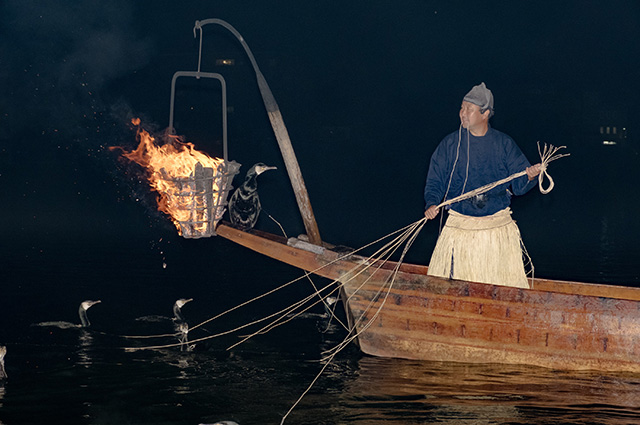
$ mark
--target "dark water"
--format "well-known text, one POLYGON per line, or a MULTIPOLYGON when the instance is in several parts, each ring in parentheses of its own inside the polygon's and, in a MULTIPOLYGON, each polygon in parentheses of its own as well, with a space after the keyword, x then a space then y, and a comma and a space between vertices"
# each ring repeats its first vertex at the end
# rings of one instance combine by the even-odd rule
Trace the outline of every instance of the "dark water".
MULTIPOLYGON (((172 349, 128 353, 123 351, 121 339, 95 331, 73 330, 53 331, 32 327, 20 341, 10 343, 7 361, 9 377, 0 388, 0 420, 5 424, 149 424, 189 424, 210 423, 221 419, 234 420, 241 424, 276 424, 319 372, 318 351, 340 341, 339 332, 320 335, 318 325, 324 320, 314 315, 306 315, 275 335, 260 338, 228 353, 215 345, 202 352, 182 352, 172 349)), ((286 424, 421 424, 434 423, 457 424, 619 424, 636 423, 640 417, 640 376, 556 371, 524 366, 470 365, 362 357, 352 346, 337 357, 288 418, 286 424)))

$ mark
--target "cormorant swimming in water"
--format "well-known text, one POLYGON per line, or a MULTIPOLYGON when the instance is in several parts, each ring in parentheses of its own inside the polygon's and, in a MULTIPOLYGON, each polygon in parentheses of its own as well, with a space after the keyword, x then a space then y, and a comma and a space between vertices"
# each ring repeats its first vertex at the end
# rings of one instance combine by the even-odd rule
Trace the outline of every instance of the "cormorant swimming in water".
POLYGON ((86 300, 81 303, 78 311, 81 322, 81 327, 88 327, 90 326, 90 322, 87 315, 87 310, 92 306, 98 303, 101 303, 101 300, 91 301, 93 300, 86 300))
POLYGON ((181 351, 192 351, 195 346, 188 345, 188 338, 189 326, 186 320, 182 314, 181 309, 185 304, 193 300, 192 298, 186 299, 182 298, 175 301, 173 308, 175 327, 179 334, 179 340, 181 344, 181 351))
POLYGON ((277 167, 271 167, 261 163, 257 163, 251 167, 247 173, 243 184, 237 188, 231 197, 229 203, 229 212, 231 223, 237 227, 246 230, 253 228, 257 221, 261 209, 261 205, 257 190, 257 177, 265 171, 275 169, 277 167))
POLYGON ((8 378, 7 377, 7 376, 4 365, 4 358, 6 354, 6 347, 4 346, 0 346, 0 379, 8 378))
POLYGON ((84 300, 80 305, 78 309, 79 319, 80 317, 81 324, 76 324, 64 321, 42 322, 35 325, 40 326, 53 326, 57 327, 61 329, 76 328, 82 327, 83 328, 87 328, 91 325, 87 315, 87 310, 92 306, 102 301, 98 300, 94 301, 92 300, 84 300))
POLYGON ((178 323, 185 323, 186 320, 181 311, 181 309, 184 305, 193 300, 192 298, 187 299, 185 298, 177 299, 173 305, 173 317, 171 317, 160 315, 151 315, 139 317, 134 320, 138 321, 149 322, 149 323, 158 322, 164 322, 171 321, 175 323, 177 328, 178 323))
POLYGON ((178 324, 187 321, 184 317, 181 312, 181 308, 187 303, 193 300, 192 298, 187 299, 183 298, 176 300, 173 307, 174 319, 178 324))

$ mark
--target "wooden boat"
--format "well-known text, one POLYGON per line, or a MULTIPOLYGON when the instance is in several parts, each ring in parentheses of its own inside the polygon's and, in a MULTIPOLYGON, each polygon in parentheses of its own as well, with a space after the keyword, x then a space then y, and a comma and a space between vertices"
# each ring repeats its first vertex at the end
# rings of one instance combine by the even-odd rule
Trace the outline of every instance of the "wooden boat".
POLYGON ((427 276, 427 266, 382 262, 366 269, 361 266, 369 260, 357 255, 342 256, 327 244, 322 242, 302 176, 277 104, 246 43, 233 27, 221 20, 196 21, 196 28, 209 23, 221 24, 235 34, 247 53, 255 70, 259 87, 294 190, 306 231, 306 240, 299 238, 286 239, 256 230, 240 231, 223 222, 216 227, 217 235, 275 259, 326 278, 340 282, 344 306, 353 332, 362 351, 369 355, 401 358, 478 363, 526 364, 560 369, 640 372, 640 289, 625 287, 536 279, 530 290, 427 276))
POLYGON ((353 270, 360 269, 366 258, 356 255, 342 256, 328 247, 315 245, 296 238, 288 239, 255 230, 244 232, 221 222, 216 229, 218 235, 277 260, 341 283, 345 309, 351 319, 349 324, 356 327, 360 349, 366 354, 385 357, 475 363, 527 364, 560 369, 640 372, 640 290, 635 288, 538 279, 533 282, 533 290, 454 280, 428 276, 426 265, 400 264, 394 283, 385 298, 387 283, 397 264, 390 261, 365 270, 353 279, 353 270), (374 313, 378 313, 371 325, 364 329, 364 325, 374 313), (365 320, 353 320, 363 315, 365 320))

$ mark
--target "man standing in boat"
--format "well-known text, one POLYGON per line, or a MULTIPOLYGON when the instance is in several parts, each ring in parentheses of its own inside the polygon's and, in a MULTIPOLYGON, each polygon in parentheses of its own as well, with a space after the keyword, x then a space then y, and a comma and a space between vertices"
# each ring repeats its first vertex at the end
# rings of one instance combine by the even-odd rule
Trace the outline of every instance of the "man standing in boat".
POLYGON ((459 114, 461 123, 460 128, 443 139, 432 155, 424 194, 426 205, 425 218, 432 219, 438 215, 440 203, 527 169, 525 175, 496 187, 487 192, 450 205, 449 215, 433 252, 428 271, 429 275, 493 284, 529 288, 525 270, 519 229, 511 217, 510 202, 512 194, 523 195, 535 186, 535 179, 541 171, 540 163, 532 166, 511 137, 489 126, 489 119, 494 113, 494 102, 492 92, 482 83, 475 86, 464 97, 459 114))

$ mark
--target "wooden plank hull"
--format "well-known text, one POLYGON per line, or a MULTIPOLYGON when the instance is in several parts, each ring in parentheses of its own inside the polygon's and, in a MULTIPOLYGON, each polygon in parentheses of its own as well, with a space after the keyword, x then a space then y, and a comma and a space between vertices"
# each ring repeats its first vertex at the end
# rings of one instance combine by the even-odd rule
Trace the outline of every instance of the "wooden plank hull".
POLYGON ((366 354, 385 357, 475 363, 525 364, 562 369, 640 372, 640 290, 635 288, 536 279, 531 290, 444 279, 426 275, 426 266, 404 265, 396 272, 390 269, 394 264, 378 264, 363 270, 364 258, 356 256, 342 258, 327 248, 315 252, 286 245, 286 241, 267 234, 242 232, 221 223, 216 231, 219 235, 273 258, 341 283, 345 307, 356 332, 361 350, 366 354))
POLYGON ((527 290, 398 273, 392 288, 385 298, 385 291, 380 292, 380 280, 372 279, 361 287, 350 283, 344 285, 348 297, 349 311, 355 319, 362 317, 364 324, 377 313, 371 325, 358 337, 362 352, 377 356, 476 363, 528 364, 561 369, 623 371, 640 372, 640 305, 637 301, 527 290))

